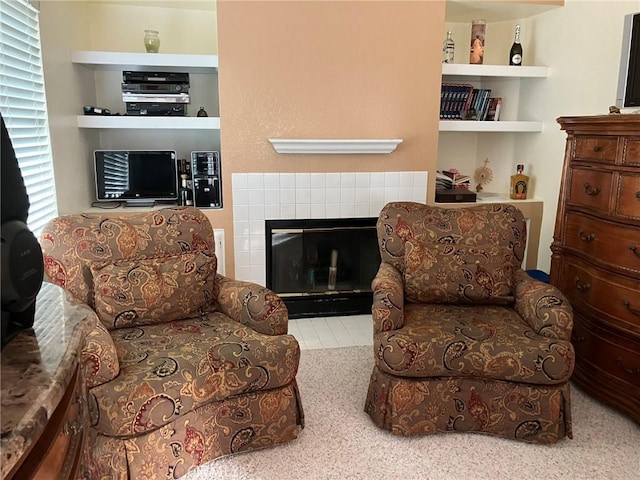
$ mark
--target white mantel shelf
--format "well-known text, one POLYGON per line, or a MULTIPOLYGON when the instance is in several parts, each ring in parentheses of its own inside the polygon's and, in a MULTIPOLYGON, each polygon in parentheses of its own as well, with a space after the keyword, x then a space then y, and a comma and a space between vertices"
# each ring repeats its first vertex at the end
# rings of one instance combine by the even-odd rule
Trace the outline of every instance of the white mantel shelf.
POLYGON ((276 152, 283 154, 387 154, 393 152, 402 141, 401 139, 290 139, 268 138, 276 152))

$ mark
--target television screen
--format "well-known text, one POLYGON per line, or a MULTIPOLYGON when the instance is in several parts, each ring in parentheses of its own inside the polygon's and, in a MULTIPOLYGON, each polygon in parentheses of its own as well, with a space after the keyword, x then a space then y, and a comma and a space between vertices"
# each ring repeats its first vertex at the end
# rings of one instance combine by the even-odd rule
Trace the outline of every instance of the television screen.
POLYGON ((152 204, 156 201, 173 201, 178 199, 177 163, 176 151, 109 150, 95 150, 94 155, 97 201, 125 201, 132 204, 152 204))
POLYGON ((616 100, 616 105, 620 108, 627 108, 640 107, 640 13, 625 15, 623 33, 623 39, 618 89, 616 100))

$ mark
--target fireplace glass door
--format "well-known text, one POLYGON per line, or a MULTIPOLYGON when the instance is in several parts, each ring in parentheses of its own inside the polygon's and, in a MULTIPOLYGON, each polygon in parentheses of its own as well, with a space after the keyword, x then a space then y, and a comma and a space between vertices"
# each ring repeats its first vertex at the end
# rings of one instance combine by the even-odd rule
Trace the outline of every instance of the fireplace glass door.
POLYGON ((371 306, 371 282, 380 266, 380 260, 375 225, 377 218, 353 218, 347 219, 289 220, 266 220, 267 249, 267 286, 281 296, 287 305, 291 316, 308 316, 320 314, 336 314, 369 313, 371 306))

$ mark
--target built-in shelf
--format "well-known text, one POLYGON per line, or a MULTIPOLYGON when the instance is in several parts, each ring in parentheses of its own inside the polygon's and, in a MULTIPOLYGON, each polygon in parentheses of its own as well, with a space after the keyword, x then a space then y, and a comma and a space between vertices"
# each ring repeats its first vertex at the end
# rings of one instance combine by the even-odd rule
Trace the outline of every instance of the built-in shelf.
POLYGON ((515 205, 526 203, 531 203, 542 204, 543 200, 539 198, 517 199, 519 200, 510 199, 509 194, 487 193, 481 192, 477 194, 477 203, 509 203, 515 205))
POLYGON ((86 66, 91 68, 108 70, 153 71, 163 70, 176 71, 184 71, 190 73, 218 73, 218 56, 214 55, 145 53, 121 52, 93 51, 74 51, 71 55, 72 63, 86 66))
POLYGON ((270 138, 269 140, 276 151, 281 154, 387 154, 393 152, 402 141, 401 139, 288 139, 270 138))
MULTIPOLYGON (((549 73, 549 68, 545 66, 516 66, 494 65, 448 64, 442 64, 442 76, 475 78, 479 79, 500 78, 511 78, 515 79, 532 78, 546 78, 549 73)), ((466 121, 444 120, 439 123, 439 131, 444 132, 500 132, 504 133, 515 132, 542 132, 543 123, 536 121, 466 121)))
POLYGON ((164 116, 160 117, 152 116, 105 116, 91 115, 77 117, 78 128, 115 129, 188 129, 220 130, 220 117, 196 117, 164 116))
POLYGON ((495 132, 497 133, 520 132, 524 133, 529 132, 541 132, 543 127, 543 123, 535 121, 489 121, 459 120, 441 120, 439 123, 439 130, 442 132, 495 132))
POLYGON ((508 1, 486 0, 447 0, 445 19, 448 22, 459 22, 470 23, 472 20, 482 18, 489 22, 498 22, 526 18, 564 5, 564 0, 530 0, 508 1))
POLYGON ((517 66, 495 65, 456 64, 446 64, 442 63, 442 76, 461 76, 484 77, 526 78, 543 78, 548 76, 550 69, 546 66, 517 66))

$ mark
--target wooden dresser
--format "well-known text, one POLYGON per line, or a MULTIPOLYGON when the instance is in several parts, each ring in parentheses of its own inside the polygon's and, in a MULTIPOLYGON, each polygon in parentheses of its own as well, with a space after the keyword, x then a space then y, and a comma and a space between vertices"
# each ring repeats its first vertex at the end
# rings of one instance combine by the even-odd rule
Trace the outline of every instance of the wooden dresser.
POLYGON ((617 115, 577 117, 562 117, 557 120, 567 135, 563 173, 552 249, 551 282, 567 296, 574 309, 574 328, 572 338, 576 353, 576 365, 572 381, 594 397, 616 408, 640 422, 640 115, 617 115))
POLYGON ((26 329, 20 332, 1 350, 1 426, 0 451, 2 479, 71 479, 84 478, 88 438, 86 434, 89 423, 84 383, 79 362, 79 356, 86 332, 84 326, 87 315, 93 315, 91 311, 73 301, 64 290, 55 285, 44 283, 36 301, 36 313, 33 329, 26 329))

